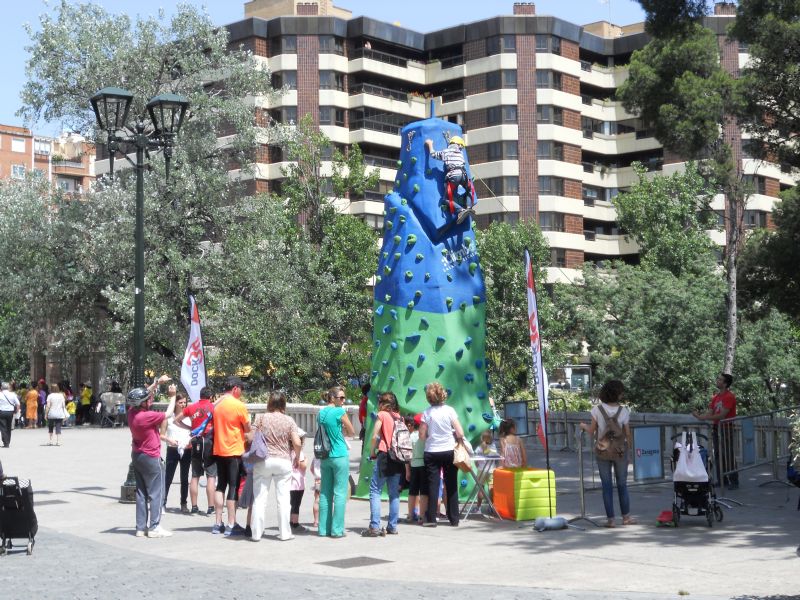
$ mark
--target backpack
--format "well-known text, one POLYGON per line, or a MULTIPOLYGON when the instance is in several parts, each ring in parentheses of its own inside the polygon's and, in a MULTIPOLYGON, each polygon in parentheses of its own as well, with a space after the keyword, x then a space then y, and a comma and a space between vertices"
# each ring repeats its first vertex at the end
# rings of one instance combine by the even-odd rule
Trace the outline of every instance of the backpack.
POLYGON ((413 445, 409 431, 403 419, 393 417, 394 425, 394 429, 392 437, 389 443, 388 454, 390 459, 396 462, 407 463, 411 461, 413 450, 413 445))
POLYGON ((324 459, 328 458, 331 450, 331 445, 329 437, 322 424, 320 415, 317 420, 317 429, 315 433, 313 448, 315 457, 319 459, 324 459))
POLYGON ((602 438, 598 438, 595 447, 595 452, 598 459, 605 460, 617 460, 625 456, 627 448, 627 440, 623 429, 617 419, 623 407, 619 407, 617 411, 613 416, 609 416, 602 405, 597 405, 606 422, 606 431, 602 438))

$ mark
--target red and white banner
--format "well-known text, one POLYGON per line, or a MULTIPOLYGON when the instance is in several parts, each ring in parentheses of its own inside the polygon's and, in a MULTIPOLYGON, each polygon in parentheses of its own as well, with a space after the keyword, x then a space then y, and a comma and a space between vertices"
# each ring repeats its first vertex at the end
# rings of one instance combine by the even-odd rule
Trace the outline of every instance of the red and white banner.
POLYGON ((541 342, 535 284, 530 255, 526 249, 525 253, 528 307, 528 317, 533 366, 533 373, 539 405, 540 422, 537 428, 537 434, 543 447, 547 450, 547 440, 546 436, 547 428, 548 398, 548 383, 542 360, 541 342))
POLYGON ((181 380, 192 403, 199 401, 201 389, 206 386, 206 369, 199 313, 194 296, 189 294, 189 304, 191 320, 189 338, 181 368, 181 380))

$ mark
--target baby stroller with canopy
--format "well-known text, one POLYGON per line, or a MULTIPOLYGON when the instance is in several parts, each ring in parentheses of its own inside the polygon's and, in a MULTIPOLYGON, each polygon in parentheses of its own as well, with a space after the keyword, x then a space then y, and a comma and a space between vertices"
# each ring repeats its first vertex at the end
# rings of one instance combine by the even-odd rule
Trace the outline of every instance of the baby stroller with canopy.
POLYGON ((709 457, 706 449, 699 443, 698 438, 702 438, 708 441, 706 437, 695 432, 684 432, 670 438, 674 440, 680 436, 681 441, 675 443, 671 464, 673 472, 674 497, 672 511, 672 519, 674 526, 678 526, 681 515, 692 516, 704 516, 710 528, 715 520, 720 523, 723 519, 723 510, 717 501, 713 483, 708 474, 709 457))

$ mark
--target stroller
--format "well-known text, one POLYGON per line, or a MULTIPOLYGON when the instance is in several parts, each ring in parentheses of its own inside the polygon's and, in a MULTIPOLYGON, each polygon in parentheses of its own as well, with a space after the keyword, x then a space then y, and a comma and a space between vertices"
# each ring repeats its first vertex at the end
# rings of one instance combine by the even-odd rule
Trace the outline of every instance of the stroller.
POLYGON ((699 443, 698 438, 707 439, 705 435, 695 433, 684 432, 671 437, 673 441, 681 436, 681 441, 675 443, 675 447, 670 461, 673 473, 674 496, 672 510, 672 520, 674 527, 678 526, 681 515, 692 516, 704 516, 710 528, 715 520, 720 523, 723 519, 723 510, 717 501, 713 483, 708 475, 709 469, 709 460, 706 448, 699 443))
MULTIPOLYGON (((35 536, 38 531, 38 524, 33 505, 33 491, 29 481, 15 477, 5 477, 0 475, 0 555, 4 555, 13 547, 11 538, 21 538, 27 540, 26 553, 31 556, 35 540, 35 536)), ((0 464, 0 474, 3 467, 0 464)))

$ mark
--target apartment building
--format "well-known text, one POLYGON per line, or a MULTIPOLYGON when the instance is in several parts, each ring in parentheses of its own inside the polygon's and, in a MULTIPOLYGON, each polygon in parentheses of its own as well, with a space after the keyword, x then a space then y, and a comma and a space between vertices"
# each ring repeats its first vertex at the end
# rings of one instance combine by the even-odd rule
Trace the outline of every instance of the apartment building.
MULTIPOLYGON (((645 124, 613 100, 616 88, 625 80, 631 53, 649 42, 642 23, 623 27, 604 22, 580 25, 549 16, 536 15, 534 3, 513 3, 513 14, 423 33, 364 17, 351 18, 346 10, 333 7, 329 1, 257 0, 245 4, 245 20, 228 25, 232 46, 249 48, 273 73, 275 85, 289 90, 276 101, 256 107, 258 120, 292 123, 307 113, 338 148, 359 143, 368 163, 380 169, 379 187, 340 206, 378 229, 382 226, 383 196, 393 187, 403 125, 429 116, 431 101, 436 115, 462 125, 480 202, 477 207, 477 227, 496 221, 536 220, 552 247, 550 280, 570 280, 584 262, 618 258, 636 262, 638 248, 621 233, 611 199, 636 181, 631 163, 639 161, 652 171, 671 172, 682 167, 683 158, 666 154, 645 124)), ((744 216, 747 227, 769 227, 771 210, 779 191, 796 183, 776 167, 751 159, 743 150, 741 134, 733 123, 728 133, 736 156, 756 189, 744 216)), ((747 53, 725 37, 725 29, 735 15, 735 4, 718 3, 706 23, 719 36, 723 65, 734 73, 747 61, 747 53)), ((279 148, 263 146, 251 191, 280 190, 282 156, 279 148)), ((719 196, 713 206, 722 219, 723 198, 719 196)), ((711 232, 721 246, 725 232, 711 232)))
POLYGON ((59 188, 68 193, 79 194, 88 189, 95 177, 94 168, 95 154, 93 145, 89 144, 83 137, 72 133, 65 133, 56 138, 36 135, 29 128, 5 125, 0 125, 0 178, 24 179, 26 175, 31 172, 45 178, 59 188))

